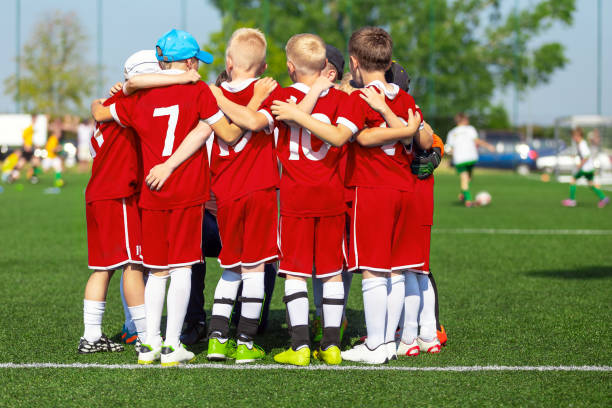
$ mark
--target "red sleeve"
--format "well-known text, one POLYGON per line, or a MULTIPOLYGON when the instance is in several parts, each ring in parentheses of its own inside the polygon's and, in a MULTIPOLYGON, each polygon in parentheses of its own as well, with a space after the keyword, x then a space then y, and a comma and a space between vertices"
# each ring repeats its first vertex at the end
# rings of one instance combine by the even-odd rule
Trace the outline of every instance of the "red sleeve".
POLYGON ((134 122, 133 122, 136 103, 138 99, 137 93, 130 96, 118 97, 115 102, 109 105, 109 108, 114 119, 120 126, 125 127, 134 127, 134 122))
POLYGON ((223 113, 218 107, 216 100, 209 87, 205 82, 201 81, 197 83, 200 89, 198 96, 198 110, 200 119, 206 121, 210 126, 225 116, 223 113))
POLYGON ((365 107, 368 107, 367 103, 360 97, 361 93, 360 91, 354 91, 344 100, 338 111, 336 123, 338 125, 342 124, 351 130, 353 134, 354 134, 365 127, 366 111, 365 107))
POLYGON ((416 116, 417 111, 418 112, 421 118, 421 124, 419 128, 420 129, 422 129, 424 120, 424 118, 422 110, 417 106, 415 101, 411 94, 407 94, 409 98, 409 103, 408 101, 409 109, 412 108, 416 116))

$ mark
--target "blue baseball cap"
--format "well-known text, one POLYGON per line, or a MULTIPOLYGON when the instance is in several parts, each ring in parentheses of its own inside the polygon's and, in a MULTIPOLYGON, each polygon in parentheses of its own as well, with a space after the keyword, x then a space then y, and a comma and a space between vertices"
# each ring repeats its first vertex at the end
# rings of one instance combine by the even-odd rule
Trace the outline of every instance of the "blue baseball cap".
POLYGON ((184 60, 194 57, 203 62, 209 64, 213 62, 213 58, 212 54, 201 50, 195 38, 190 34, 181 30, 172 29, 166 33, 157 41, 156 48, 156 56, 158 61, 172 62, 184 60))

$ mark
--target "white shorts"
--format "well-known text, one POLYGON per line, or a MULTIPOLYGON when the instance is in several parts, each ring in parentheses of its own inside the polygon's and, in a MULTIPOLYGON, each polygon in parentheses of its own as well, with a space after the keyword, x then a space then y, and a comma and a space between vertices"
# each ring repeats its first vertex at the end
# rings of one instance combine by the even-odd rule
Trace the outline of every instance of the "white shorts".
POLYGON ((49 168, 53 168, 56 172, 61 172, 62 170, 62 161, 59 157, 51 158, 47 158, 49 157, 42 159, 42 167, 43 171, 47 171, 49 168))

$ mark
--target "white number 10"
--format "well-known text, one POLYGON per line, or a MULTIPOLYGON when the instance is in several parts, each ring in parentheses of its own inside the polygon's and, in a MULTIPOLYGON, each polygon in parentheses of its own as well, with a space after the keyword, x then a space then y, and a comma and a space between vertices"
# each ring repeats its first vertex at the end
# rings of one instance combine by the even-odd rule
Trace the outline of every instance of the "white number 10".
POLYGON ((178 120, 179 112, 179 105, 173 105, 173 106, 158 108, 155 109, 153 115, 154 117, 165 116, 169 116, 168 121, 168 126, 165 139, 164 146, 162 153, 162 157, 169 156, 172 154, 175 136, 175 132, 178 120))

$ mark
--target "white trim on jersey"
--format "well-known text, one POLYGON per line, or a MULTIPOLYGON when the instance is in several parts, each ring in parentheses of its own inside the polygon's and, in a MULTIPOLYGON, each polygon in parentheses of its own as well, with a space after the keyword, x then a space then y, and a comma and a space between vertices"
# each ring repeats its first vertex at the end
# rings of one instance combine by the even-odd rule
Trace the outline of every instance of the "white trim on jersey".
POLYGON ((268 120, 268 127, 265 132, 269 134, 273 132, 274 128, 274 119, 270 114, 269 112, 264 109, 261 109, 256 112, 260 113, 264 114, 264 115, 268 120))
POLYGON ((382 91, 384 92, 385 96, 391 100, 393 100, 399 93, 400 89, 398 85, 393 83, 387 83, 394 89, 390 92, 385 85, 379 80, 374 80, 365 86, 365 88, 372 86, 376 87, 382 91))
POLYGON ((116 107, 115 103, 114 103, 109 106, 109 108, 110 112, 114 120, 122 127, 126 127, 121 122, 118 116, 116 111, 116 107))
POLYGON ((94 270, 113 270, 117 269, 122 266, 128 264, 135 264, 142 265, 142 261, 137 261, 131 260, 126 260, 113 265, 105 267, 94 266, 88 265, 88 268, 94 270))
POLYGON ((125 198, 122 198, 123 219, 124 223, 124 228, 125 242, 128 259, 132 260, 131 251, 130 252, 129 233, 128 229, 127 212, 126 207, 125 198))
MULTIPOLYGON (((300 91, 306 94, 310 91, 310 87, 303 83, 298 82, 293 84, 289 87, 291 87, 300 91)), ((329 89, 324 90, 319 96, 319 98, 325 97, 329 92, 329 89)))
POLYGON ((352 229, 354 244, 355 267, 356 268, 352 268, 355 269, 359 268, 359 261, 358 252, 357 241, 356 234, 357 236, 356 225, 356 216, 357 212, 358 196, 358 187, 355 187, 355 201, 353 207, 353 231, 352 229))
POLYGON ((338 117, 335 124, 339 125, 341 124, 347 127, 351 131, 353 135, 357 133, 359 130, 357 126, 352 122, 348 119, 344 117, 338 117))
POLYGON ((198 260, 194 261, 177 264, 169 264, 164 266, 147 264, 143 262, 142 265, 145 267, 153 269, 169 269, 186 266, 190 266, 194 264, 202 262, 201 260, 198 260))
POLYGON ((220 259, 217 259, 219 263, 220 267, 224 268, 225 269, 234 268, 239 266, 243 266, 248 267, 255 266, 264 263, 268 263, 269 261, 276 260, 278 259, 278 255, 274 255, 251 263, 247 263, 240 261, 234 264, 230 265, 226 265, 222 264, 220 259))
POLYGON ((426 263, 422 262, 417 264, 407 265, 401 266, 391 267, 391 271, 406 270, 406 269, 410 270, 411 268, 415 268, 420 267, 426 265, 424 264, 426 263))
POLYGON ((230 82, 226 81, 222 82, 220 86, 229 92, 234 93, 236 93, 242 91, 248 87, 250 86, 250 84, 260 79, 260 77, 254 77, 256 78, 252 78, 246 79, 239 83, 233 86, 230 82))
POLYGON ((205 119, 203 119, 207 124, 212 126, 214 124, 220 120, 225 116, 223 112, 221 110, 217 110, 219 111, 210 117, 205 119))

